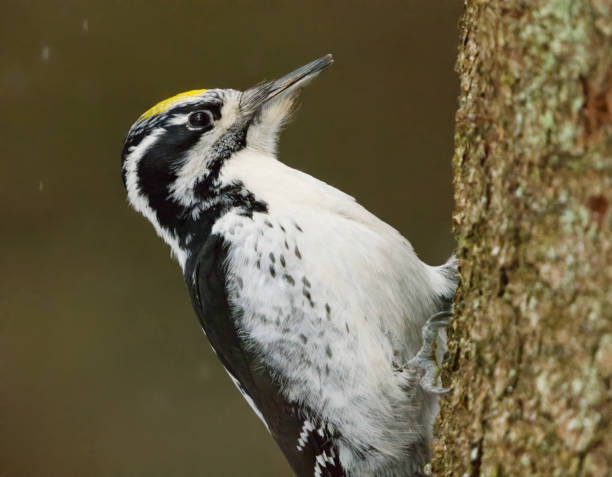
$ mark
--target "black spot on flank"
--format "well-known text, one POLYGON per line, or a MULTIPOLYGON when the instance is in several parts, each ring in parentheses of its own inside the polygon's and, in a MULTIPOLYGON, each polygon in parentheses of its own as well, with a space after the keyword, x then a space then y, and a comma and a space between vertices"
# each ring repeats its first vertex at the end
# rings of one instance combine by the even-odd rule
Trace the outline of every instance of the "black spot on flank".
POLYGON ((275 263, 276 261, 274 254, 271 251, 269 254, 269 257, 272 263, 275 263))
POLYGON ((305 276, 304 278, 303 276, 302 281, 305 287, 309 288, 311 287, 311 283, 309 281, 305 276))
POLYGON ((274 266, 272 265, 271 264, 269 270, 272 277, 275 277, 276 276, 276 272, 274 266))
POLYGON ((257 269, 261 269, 261 259, 258 259, 256 263, 256 265, 257 269))
POLYGON ((333 354, 331 349, 329 345, 327 345, 325 350, 326 354, 329 358, 332 358, 333 354))
POLYGON ((300 251, 297 246, 296 244, 294 252, 297 258, 300 259, 302 258, 300 251))
POLYGON ((284 232, 286 232, 285 228, 281 225, 279 224, 280 229, 284 232))
POLYGON ((237 277, 236 280, 236 282, 238 286, 242 291, 243 288, 243 281, 241 277, 237 277))
POLYGON ((325 371, 327 376, 329 376, 330 372, 330 369, 328 364, 326 364, 325 367, 325 371))
POLYGON ((289 334, 291 330, 291 329, 287 327, 283 327, 285 328, 281 328, 283 329, 281 330, 283 334, 289 334))
POLYGON ((295 222, 295 227, 298 231, 303 232, 302 228, 296 223, 295 222))
POLYGON ((288 274, 284 274, 283 277, 287 282, 293 286, 294 284, 295 286, 295 281, 292 276, 288 274))
POLYGON ((302 292, 303 294, 308 300, 311 307, 314 308, 315 304, 311 297, 311 295, 309 291, 305 288, 303 288, 302 292))
POLYGON ((308 338, 303 334, 300 334, 299 336, 303 343, 306 344, 308 342, 308 338))
POLYGON ((287 266, 286 265, 286 262, 283 254, 281 254, 280 257, 280 262, 283 267, 287 266))
POLYGON ((267 219, 265 219, 264 222, 265 225, 271 228, 273 228, 273 224, 267 219))
POLYGON ((326 313, 327 315, 327 319, 330 320, 331 320, 331 309, 328 303, 326 303, 325 306, 326 313))
POLYGON ((289 247, 287 242, 285 239, 284 244, 286 249, 289 250, 289 247))
POLYGON ((345 323, 346 329, 347 334, 351 333, 350 332, 349 328, 348 323, 345 323))
POLYGON ((276 317, 275 322, 276 326, 280 327, 280 318, 278 317, 276 317))

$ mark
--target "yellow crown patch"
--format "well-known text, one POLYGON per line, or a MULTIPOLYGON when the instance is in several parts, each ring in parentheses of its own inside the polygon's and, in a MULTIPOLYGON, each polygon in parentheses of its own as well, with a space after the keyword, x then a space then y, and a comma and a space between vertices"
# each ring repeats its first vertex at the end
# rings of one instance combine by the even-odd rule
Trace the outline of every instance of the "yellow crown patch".
POLYGON ((207 91, 207 89, 201 89, 197 90, 192 90, 180 93, 176 95, 166 99, 158 103, 141 115, 139 119, 146 119, 164 112, 174 105, 189 97, 196 96, 200 95, 207 91))

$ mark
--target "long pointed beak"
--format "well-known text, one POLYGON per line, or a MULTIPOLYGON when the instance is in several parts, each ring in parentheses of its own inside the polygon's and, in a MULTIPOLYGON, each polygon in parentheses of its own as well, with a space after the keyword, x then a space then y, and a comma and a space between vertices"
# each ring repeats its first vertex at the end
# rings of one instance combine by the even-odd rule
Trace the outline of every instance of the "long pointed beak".
POLYGON ((240 109, 243 114, 248 117, 252 116, 263 104, 280 95, 296 91, 307 84, 322 71, 333 64, 333 58, 331 54, 328 54, 299 68, 277 80, 264 83, 243 92, 240 101, 240 109))

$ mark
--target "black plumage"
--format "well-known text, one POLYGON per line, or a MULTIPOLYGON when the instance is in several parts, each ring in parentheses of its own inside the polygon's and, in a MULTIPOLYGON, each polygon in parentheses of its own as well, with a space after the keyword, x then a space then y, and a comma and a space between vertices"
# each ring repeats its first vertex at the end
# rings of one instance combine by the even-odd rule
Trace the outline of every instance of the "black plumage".
POLYGON ((340 477, 344 475, 334 443, 339 436, 332 436, 324 423, 319 422, 306 408, 297 403, 291 403, 284 399, 279 386, 256 354, 248 350, 240 336, 238 319, 239 310, 231 310, 228 302, 227 281, 224 265, 227 253, 227 245, 221 236, 213 234, 209 236, 200 251, 186 263, 184 276, 194 308, 208 338, 224 367, 240 384, 241 391, 249 396, 263 416, 272 435, 298 476, 313 476, 340 477), (305 432, 305 423, 307 419, 313 429, 305 432), (327 460, 322 462, 322 455, 327 455, 327 460), (314 473, 318 465, 320 474, 314 473), (301 442, 299 436, 305 436, 301 442))
POLYGON ((244 91, 231 90, 192 90, 164 100, 140 117, 130 130, 123 151, 122 175, 131 205, 151 221, 159 235, 169 244, 181 267, 195 309, 210 343, 238 388, 261 417, 298 476, 337 476, 349 475, 420 476, 429 456, 428 442, 440 388, 435 353, 438 330, 448 324, 448 310, 456 284, 456 260, 442 267, 430 267, 419 262, 408 242, 341 192, 276 161, 276 141, 281 127, 291 114, 298 91, 333 61, 329 54, 282 78, 244 91), (421 348, 415 334, 421 324, 423 340, 421 348), (330 249, 320 238, 329 233, 330 249), (326 219, 318 222, 318 211, 324 211, 326 219), (232 268, 225 268, 231 250, 232 268))

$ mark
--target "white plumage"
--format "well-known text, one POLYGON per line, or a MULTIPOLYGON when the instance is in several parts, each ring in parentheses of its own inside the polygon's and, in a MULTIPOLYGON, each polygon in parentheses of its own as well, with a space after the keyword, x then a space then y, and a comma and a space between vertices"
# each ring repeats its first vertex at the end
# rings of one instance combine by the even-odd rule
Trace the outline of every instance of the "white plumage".
MULTIPOLYGON (((361 207, 353 198, 318 180, 286 166, 270 156, 247 149, 237 154, 225 167, 221 177, 225 183, 240 178, 249 190, 269 204, 269 214, 250 219, 229 213, 215 224, 213 231, 225 237, 230 245, 228 267, 232 305, 241 311, 241 320, 247 342, 282 379, 288 400, 307 403, 316 412, 331 417, 329 423, 354 444, 366 448, 373 439, 380 450, 392 456, 400 456, 407 443, 425 437, 429 440, 432 421, 437 411, 435 396, 418 396, 418 407, 404 388, 411 377, 394 371, 394 367, 405 365, 421 347, 421 327, 438 309, 433 297, 449 295, 453 286, 438 269, 423 264, 417 257, 408 241, 395 230, 361 207), (237 279, 248 285, 237 286, 237 279), (252 266, 259 259, 260 267, 252 266)), ((339 449, 344 463, 352 454, 339 449)))
MULTIPOLYGON (((126 149, 123 170, 130 203, 154 223, 156 230, 171 247, 188 279, 197 287, 199 269, 186 267, 197 251, 198 221, 212 221, 206 236, 219 236, 225 245, 224 271, 227 301, 245 352, 258 359, 286 401, 307 410, 295 432, 293 448, 302 453, 316 434, 334 443, 314 456, 312 475, 322 475, 338 458, 345 475, 418 475, 427 455, 432 426, 437 410, 437 395, 419 384, 423 371, 411 361, 423 345, 422 330, 428 319, 444 308, 455 290, 454 261, 440 267, 430 267, 419 260, 409 242, 401 234, 366 210, 350 196, 321 181, 276 160, 276 144, 280 129, 290 116, 296 92, 332 60, 301 74, 296 74, 243 93, 233 90, 213 90, 176 103, 145 139, 126 149), (167 187, 169 205, 181 211, 178 218, 189 221, 189 234, 183 221, 172 227, 164 224, 150 197, 143 190, 141 161, 164 143, 164 132, 189 125, 189 107, 211 98, 221 101, 219 116, 210 130, 193 139, 193 143, 168 168, 172 180, 167 187), (265 210, 234 205, 247 200, 265 204, 265 210), (203 195, 200 189, 203 182, 212 192, 203 195)), ((266 419, 238 378, 230 372, 231 378, 266 424, 266 419)), ((438 359, 444 351, 444 343, 438 347, 438 359)), ((147 128, 137 123, 136 133, 147 128)))

